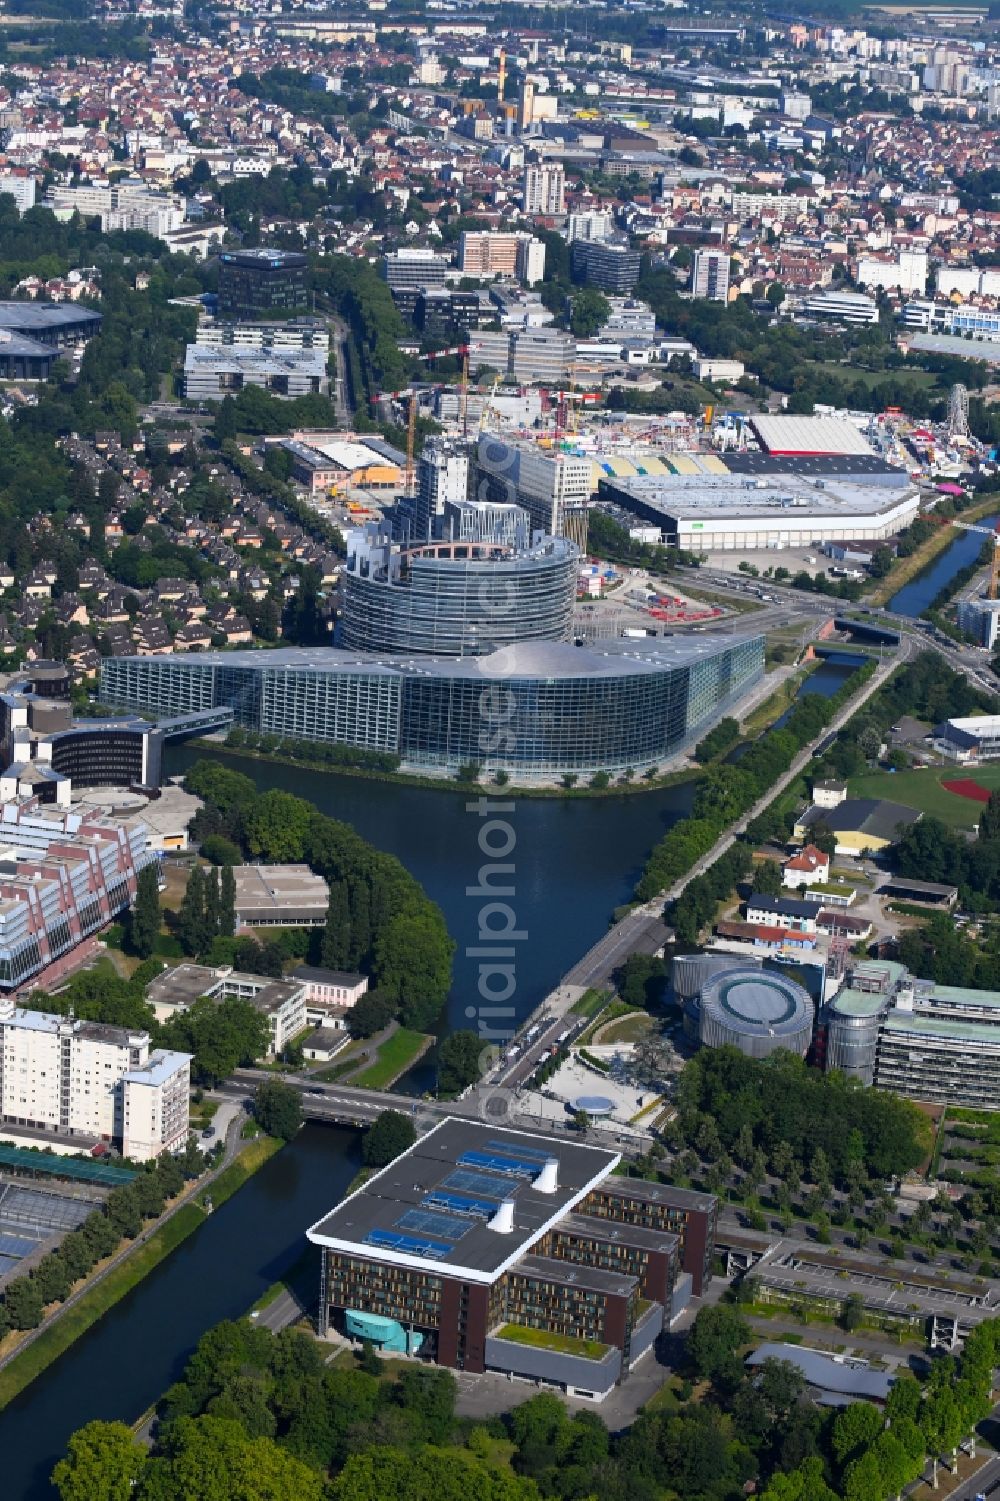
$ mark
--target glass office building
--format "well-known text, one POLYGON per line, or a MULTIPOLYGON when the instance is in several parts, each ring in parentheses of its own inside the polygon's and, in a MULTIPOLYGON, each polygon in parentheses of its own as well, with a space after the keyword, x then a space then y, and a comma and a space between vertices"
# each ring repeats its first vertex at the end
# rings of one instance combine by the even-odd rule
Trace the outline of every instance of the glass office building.
POLYGON ((568 538, 544 536, 528 543, 528 515, 515 506, 463 504, 451 508, 455 515, 479 525, 480 535, 407 548, 394 544, 373 526, 348 535, 348 561, 344 576, 345 613, 342 644, 351 650, 459 657, 484 655, 518 641, 564 642, 570 640, 580 551, 568 538), (521 541, 511 540, 510 519, 513 513, 522 519, 521 541), (498 528, 497 538, 482 535, 492 524, 498 528))
POLYGON ((106 705, 164 716, 217 707, 232 707, 237 724, 275 736, 357 746, 399 755, 403 766, 446 775, 470 763, 523 780, 549 780, 566 772, 640 770, 658 764, 703 733, 762 677, 764 662, 763 636, 606 642, 597 650, 556 642, 522 642, 485 655, 462 658, 379 656, 323 647, 109 659, 102 662, 100 696, 106 705))

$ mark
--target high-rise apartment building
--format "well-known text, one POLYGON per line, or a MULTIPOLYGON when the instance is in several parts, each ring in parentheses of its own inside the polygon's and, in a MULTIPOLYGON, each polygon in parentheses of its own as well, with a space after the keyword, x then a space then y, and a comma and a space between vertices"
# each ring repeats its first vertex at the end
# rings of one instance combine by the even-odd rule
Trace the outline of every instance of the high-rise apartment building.
POLYGON ((67 216, 75 212, 86 218, 99 217, 102 231, 141 229, 157 237, 180 228, 185 219, 185 201, 180 195, 154 192, 141 183, 123 183, 114 186, 86 185, 73 187, 54 186, 47 193, 44 206, 51 208, 57 215, 67 216))
POLYGON ((62 1139, 81 1137, 81 1148, 98 1141, 113 1143, 125 1156, 143 1161, 182 1147, 188 1133, 189 1054, 151 1048, 148 1032, 86 1021, 17 1007, 11 999, 0 1001, 0 1121, 15 1132, 20 1127, 62 1139))
POLYGON ((591 240, 575 240, 571 247, 571 266, 574 277, 605 292, 624 294, 632 291, 640 275, 641 259, 639 252, 624 244, 614 244, 591 240))
POLYGON ((535 285, 544 276, 545 248, 543 243, 524 233, 507 234, 484 231, 466 231, 461 236, 459 252, 459 269, 469 276, 517 276, 528 285, 535 285))
POLYGON ((529 214, 560 215, 565 212, 565 179, 562 165, 555 163, 534 163, 526 165, 523 184, 524 211, 529 214))
POLYGON ((695 297, 724 302, 728 301, 730 266, 730 260, 728 252, 704 249, 700 249, 695 252, 692 271, 691 291, 695 297))

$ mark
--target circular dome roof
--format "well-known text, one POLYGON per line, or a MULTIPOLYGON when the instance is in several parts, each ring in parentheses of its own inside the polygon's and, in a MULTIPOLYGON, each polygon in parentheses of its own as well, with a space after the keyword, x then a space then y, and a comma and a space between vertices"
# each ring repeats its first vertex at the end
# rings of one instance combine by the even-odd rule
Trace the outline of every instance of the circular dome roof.
POLYGON ((796 998, 781 984, 771 982, 769 978, 761 975, 732 977, 724 975, 718 988, 718 998, 722 1009, 735 1019, 755 1025, 774 1027, 795 1018, 797 1010, 796 998))
POLYGON ((699 1039, 709 1046, 735 1045, 757 1056, 765 1056, 776 1047, 785 1047, 804 1055, 810 1042, 814 1015, 813 1001, 803 987, 782 975, 744 966, 735 966, 712 977, 702 989, 699 1013, 699 1039))

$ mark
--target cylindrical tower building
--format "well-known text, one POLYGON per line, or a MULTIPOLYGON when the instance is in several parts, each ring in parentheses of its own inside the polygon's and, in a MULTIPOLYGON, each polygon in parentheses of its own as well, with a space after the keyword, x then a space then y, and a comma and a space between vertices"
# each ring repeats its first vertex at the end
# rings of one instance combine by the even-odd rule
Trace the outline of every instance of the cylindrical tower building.
POLYGON ((702 989, 700 1000, 699 1041, 706 1046, 733 1045, 750 1057, 762 1059, 781 1048, 804 1056, 812 1039, 814 1016, 813 1000, 803 987, 781 975, 742 965, 732 967, 713 976, 702 989))

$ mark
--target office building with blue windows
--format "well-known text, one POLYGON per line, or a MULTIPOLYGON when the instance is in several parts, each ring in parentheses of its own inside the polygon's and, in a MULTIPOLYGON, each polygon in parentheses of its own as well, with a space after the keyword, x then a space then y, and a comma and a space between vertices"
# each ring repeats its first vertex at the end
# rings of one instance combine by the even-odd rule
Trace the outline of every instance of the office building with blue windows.
POLYGON ((764 673, 764 637, 705 637, 607 641, 589 649, 554 641, 520 641, 481 656, 455 657, 386 655, 321 647, 108 658, 101 665, 100 700, 107 706, 160 717, 217 709, 231 709, 236 724, 275 737, 354 746, 398 755, 402 767, 444 776, 474 762, 486 772, 502 770, 517 781, 550 781, 568 771, 579 775, 654 767, 696 740, 747 693, 764 673))
POLYGON ((613 1176, 619 1153, 577 1142, 553 1141, 494 1125, 452 1118, 443 1121, 306 1231, 309 1240, 321 1249, 320 1326, 388 1352, 421 1356, 467 1372, 497 1371, 559 1386, 573 1394, 599 1400, 630 1372, 710 1273, 717 1200, 648 1182, 637 1197, 630 1180, 613 1176))

